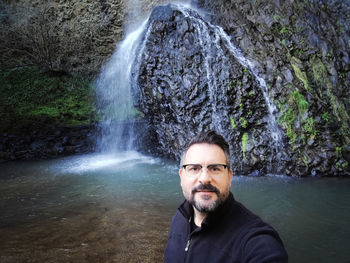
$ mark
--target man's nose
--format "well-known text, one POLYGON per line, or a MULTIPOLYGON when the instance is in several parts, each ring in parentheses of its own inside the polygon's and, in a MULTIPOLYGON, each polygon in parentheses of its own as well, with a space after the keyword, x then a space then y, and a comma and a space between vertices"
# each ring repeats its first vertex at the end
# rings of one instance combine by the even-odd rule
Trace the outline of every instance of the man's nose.
POLYGON ((201 171, 198 177, 199 182, 203 183, 201 184, 206 184, 210 182, 211 182, 211 177, 209 172, 207 168, 205 167, 204 166, 201 170, 201 171))

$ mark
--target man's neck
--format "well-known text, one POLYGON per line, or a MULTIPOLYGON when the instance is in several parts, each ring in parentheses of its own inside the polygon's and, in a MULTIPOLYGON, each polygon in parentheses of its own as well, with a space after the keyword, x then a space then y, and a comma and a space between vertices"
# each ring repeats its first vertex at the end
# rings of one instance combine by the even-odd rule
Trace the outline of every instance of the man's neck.
POLYGON ((201 225, 207 214, 207 213, 200 212, 194 207, 193 206, 194 210, 194 222, 196 226, 201 227, 201 225))

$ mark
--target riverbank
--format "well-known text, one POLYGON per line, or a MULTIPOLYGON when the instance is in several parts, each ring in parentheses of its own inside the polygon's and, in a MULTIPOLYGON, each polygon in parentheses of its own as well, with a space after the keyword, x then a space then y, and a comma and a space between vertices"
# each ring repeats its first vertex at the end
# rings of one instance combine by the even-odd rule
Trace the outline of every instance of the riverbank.
POLYGON ((28 130, 20 134, 10 133, 3 133, 0 138, 0 162, 15 160, 34 160, 51 158, 68 155, 92 152, 94 149, 96 139, 95 138, 95 126, 91 125, 80 125, 82 126, 68 127, 53 127, 40 130, 28 130))

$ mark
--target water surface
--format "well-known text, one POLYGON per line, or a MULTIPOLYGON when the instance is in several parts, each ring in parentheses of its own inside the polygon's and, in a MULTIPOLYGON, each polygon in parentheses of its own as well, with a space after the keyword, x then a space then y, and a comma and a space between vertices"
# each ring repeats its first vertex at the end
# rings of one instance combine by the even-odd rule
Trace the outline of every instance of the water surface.
MULTIPOLYGON (((177 172, 177 164, 172 161, 145 156, 135 152, 129 152, 117 155, 89 155, 69 157, 54 160, 30 162, 13 162, 0 164, 0 262, 162 262, 171 217, 183 199, 177 172)), ((292 262, 350 262, 350 252, 348 248, 350 229, 349 225, 350 219, 350 180, 340 179, 302 179, 275 176, 262 178, 233 177, 232 190, 236 198, 276 228, 284 241, 292 262)))

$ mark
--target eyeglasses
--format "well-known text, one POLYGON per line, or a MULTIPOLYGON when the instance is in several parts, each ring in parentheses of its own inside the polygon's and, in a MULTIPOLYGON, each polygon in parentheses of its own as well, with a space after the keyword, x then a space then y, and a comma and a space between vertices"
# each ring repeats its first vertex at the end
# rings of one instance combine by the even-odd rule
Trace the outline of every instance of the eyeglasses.
MULTIPOLYGON (((187 164, 182 166, 182 167, 185 171, 186 175, 193 177, 200 175, 203 169, 203 166, 199 164, 187 164)), ((224 164, 211 164, 207 166, 206 167, 209 174, 214 176, 223 174, 224 171, 228 166, 224 164)))

